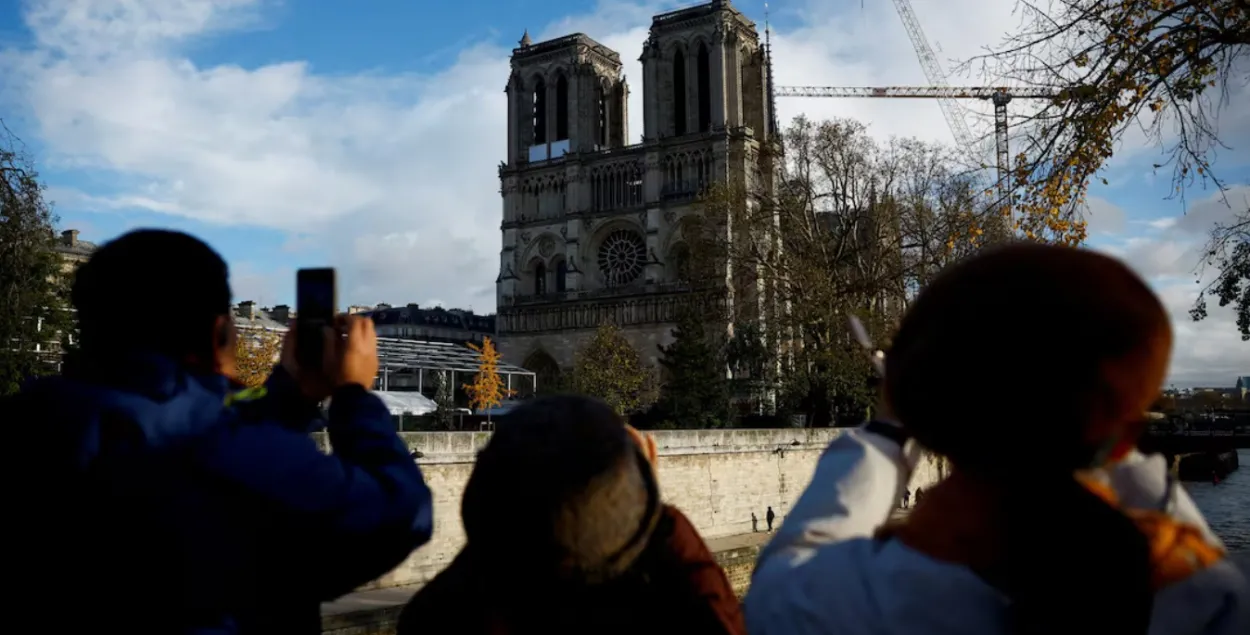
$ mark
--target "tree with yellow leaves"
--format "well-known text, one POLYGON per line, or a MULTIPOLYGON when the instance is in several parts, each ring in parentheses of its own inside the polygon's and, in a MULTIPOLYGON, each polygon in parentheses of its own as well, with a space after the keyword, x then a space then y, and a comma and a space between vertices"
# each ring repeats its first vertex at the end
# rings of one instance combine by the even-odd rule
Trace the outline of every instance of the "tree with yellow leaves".
MULTIPOLYGON (((472 382, 463 386, 469 397, 469 406, 476 411, 487 411, 500 405, 505 398, 514 392, 506 388, 503 381, 498 372, 498 368, 501 358, 490 338, 485 336, 480 346, 471 343, 467 345, 478 354, 478 370, 472 382)), ((488 411, 488 421, 490 416, 488 411)))
POLYGON ((236 341, 236 379, 249 387, 258 387, 264 384, 280 357, 282 346, 281 334, 268 330, 240 329, 236 341))
MULTIPOLYGON (((1244 108, 1245 96, 1230 97, 1245 81, 1243 57, 1250 48, 1250 3, 1245 0, 1050 0, 1039 4, 1019 2, 1022 18, 1020 30, 995 51, 973 60, 988 63, 989 71, 1013 83, 1054 89, 1062 96, 1013 126, 1026 132, 1026 140, 1016 160, 1014 177, 1020 196, 1016 206, 1022 234, 1073 244, 1084 241, 1087 190, 1095 180, 1107 183, 1099 174, 1126 130, 1138 127, 1165 150, 1155 169, 1171 168, 1173 192, 1179 196, 1196 183, 1224 190, 1224 183, 1212 171, 1211 162, 1220 146, 1218 115, 1223 107, 1244 108)), ((1204 262, 1219 274, 1199 296, 1191 316, 1198 320, 1206 316, 1205 295, 1215 296, 1221 305, 1234 304, 1242 337, 1250 340, 1250 210, 1241 196, 1227 196, 1223 202, 1232 206, 1230 220, 1212 228, 1204 262)))

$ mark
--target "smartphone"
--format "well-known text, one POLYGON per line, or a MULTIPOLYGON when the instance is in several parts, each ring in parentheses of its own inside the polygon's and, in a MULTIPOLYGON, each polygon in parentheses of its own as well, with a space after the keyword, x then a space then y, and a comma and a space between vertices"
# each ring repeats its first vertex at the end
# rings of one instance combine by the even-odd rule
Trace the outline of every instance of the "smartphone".
POLYGON ((336 313, 337 298, 336 281, 336 271, 332 268, 311 268, 297 270, 296 322, 297 334, 296 362, 303 368, 320 368, 324 361, 324 341, 323 328, 333 325, 336 313))

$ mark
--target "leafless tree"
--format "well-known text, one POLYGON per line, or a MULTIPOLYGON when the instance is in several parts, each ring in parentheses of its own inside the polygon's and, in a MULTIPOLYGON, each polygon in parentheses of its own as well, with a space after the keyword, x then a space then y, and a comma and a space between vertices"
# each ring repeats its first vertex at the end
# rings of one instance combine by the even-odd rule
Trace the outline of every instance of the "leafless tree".
POLYGON ((799 389, 827 395, 838 409, 862 406, 869 395, 867 357, 852 343, 846 326, 848 313, 860 317, 879 338, 888 337, 907 303, 941 268, 983 246, 1004 232, 998 213, 977 208, 976 186, 960 169, 951 150, 909 139, 878 143, 861 123, 849 120, 815 122, 799 117, 784 133, 781 146, 762 152, 757 176, 749 186, 717 185, 702 199, 704 225, 692 250, 703 274, 735 280, 735 289, 758 289, 736 298, 737 324, 763 318, 769 338, 783 349, 790 378, 805 385, 799 389))

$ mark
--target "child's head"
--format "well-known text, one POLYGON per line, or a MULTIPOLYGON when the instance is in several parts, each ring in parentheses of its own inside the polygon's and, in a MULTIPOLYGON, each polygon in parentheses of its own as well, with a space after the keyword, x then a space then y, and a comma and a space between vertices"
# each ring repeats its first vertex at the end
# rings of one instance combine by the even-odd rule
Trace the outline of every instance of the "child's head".
POLYGON ((1018 472, 1020 467, 1069 471, 1120 455, 1133 447, 1142 430, 1144 412, 1158 395, 1169 361, 1172 337, 1168 316, 1160 301, 1142 280, 1118 260, 1087 250, 1035 244, 1016 244, 987 251, 949 269, 923 291, 905 316, 887 359, 886 390, 893 412, 923 445, 949 457, 956 466, 994 473, 1018 472))

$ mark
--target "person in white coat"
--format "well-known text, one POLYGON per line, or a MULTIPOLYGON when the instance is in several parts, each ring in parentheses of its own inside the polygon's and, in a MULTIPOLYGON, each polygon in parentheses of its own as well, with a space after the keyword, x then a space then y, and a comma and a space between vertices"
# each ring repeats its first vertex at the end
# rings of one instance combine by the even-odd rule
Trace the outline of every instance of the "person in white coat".
POLYGON ((837 633, 852 635, 1121 635, 1250 635, 1250 587, 1181 487, 1170 479, 1162 456, 1145 457, 1135 450, 1146 408, 1155 400, 1167 372, 1172 341, 1168 314, 1146 284, 1119 261, 1089 251, 1042 245, 1013 245, 984 253, 952 268, 921 293, 906 315, 887 355, 881 418, 837 437, 823 454, 810 483, 760 556, 744 606, 748 630, 754 635, 837 633), (951 459, 953 475, 928 490, 905 520, 888 521, 906 487, 920 445, 951 459))

